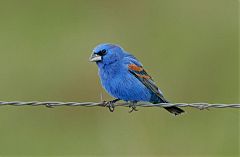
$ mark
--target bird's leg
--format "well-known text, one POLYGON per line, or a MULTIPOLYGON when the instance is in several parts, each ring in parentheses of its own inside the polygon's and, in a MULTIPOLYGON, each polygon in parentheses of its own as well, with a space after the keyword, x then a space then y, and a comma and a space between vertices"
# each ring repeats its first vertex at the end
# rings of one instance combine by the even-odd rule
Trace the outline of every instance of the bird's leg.
POLYGON ((130 101, 129 108, 130 108, 129 113, 132 113, 134 111, 138 111, 136 108, 137 101, 132 101, 131 103, 130 101))
POLYGON ((114 104, 118 101, 120 101, 120 99, 115 99, 106 103, 106 107, 108 107, 110 112, 113 112, 115 108, 114 104))

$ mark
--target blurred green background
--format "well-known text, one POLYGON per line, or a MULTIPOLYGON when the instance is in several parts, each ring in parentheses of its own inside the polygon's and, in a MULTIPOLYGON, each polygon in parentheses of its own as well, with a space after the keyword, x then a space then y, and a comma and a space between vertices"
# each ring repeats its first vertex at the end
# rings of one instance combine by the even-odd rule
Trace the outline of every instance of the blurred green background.
MULTIPOLYGON (((146 0, 139 1, 82 0, 0 0, 0 93, 2 101, 85 101, 100 101, 101 92, 105 100, 113 99, 102 89, 98 79, 96 65, 87 62, 92 50, 97 44, 105 42, 117 43, 136 56, 141 61, 165 94, 166 98, 173 102, 239 103, 238 32, 238 9, 239 5, 237 0, 146 0)), ((114 113, 110 113, 106 108, 60 107, 51 109, 43 107, 25 107, 4 106, 0 108, 0 156, 168 156, 221 156, 234 157, 239 155, 239 109, 215 109, 201 111, 196 109, 185 108, 186 114, 176 117, 172 116, 163 109, 151 108, 139 108, 140 111, 131 114, 127 114, 128 108, 117 108, 114 113)))

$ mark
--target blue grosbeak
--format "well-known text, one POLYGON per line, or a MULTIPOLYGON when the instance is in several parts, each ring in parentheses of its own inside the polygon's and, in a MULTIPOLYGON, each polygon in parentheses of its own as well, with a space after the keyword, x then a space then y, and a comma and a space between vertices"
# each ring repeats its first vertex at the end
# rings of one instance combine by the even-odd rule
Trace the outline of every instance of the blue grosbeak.
MULTIPOLYGON (((135 57, 124 50, 124 49, 117 45, 111 44, 101 44, 94 48, 93 52, 90 58, 90 61, 94 62, 98 65, 100 79, 102 85, 109 94, 117 99, 109 102, 113 105, 116 101, 123 100, 131 103, 130 107, 133 109, 130 111, 136 110, 135 104, 139 101, 150 102, 154 104, 159 103, 169 103, 163 96, 163 94, 153 81, 152 77, 148 75, 146 71, 144 70, 142 65, 135 57)), ((177 107, 173 106, 174 107, 165 107, 165 109, 171 113, 176 115, 181 114, 183 110, 177 107)), ((113 109, 109 111, 113 111, 114 107, 113 109)))

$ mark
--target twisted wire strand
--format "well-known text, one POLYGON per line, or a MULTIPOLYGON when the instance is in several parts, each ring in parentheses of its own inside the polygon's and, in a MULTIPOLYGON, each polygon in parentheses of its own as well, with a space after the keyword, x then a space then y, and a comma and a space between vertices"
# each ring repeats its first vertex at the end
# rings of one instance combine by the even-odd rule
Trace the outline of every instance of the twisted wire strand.
MULTIPOLYGON (((67 106, 76 106, 95 107, 97 106, 102 107, 108 107, 109 103, 105 101, 101 102, 56 102, 52 101, 46 102, 32 101, 28 102, 16 101, 0 101, 0 106, 4 106, 8 105, 15 106, 44 106, 48 107, 67 106)), ((145 103, 138 103, 134 106, 145 107, 169 107, 173 106, 180 107, 191 107, 199 109, 218 108, 240 108, 240 104, 218 104, 200 103, 161 103, 157 104, 145 103)), ((114 106, 118 106, 129 107, 130 103, 115 103, 114 106)))

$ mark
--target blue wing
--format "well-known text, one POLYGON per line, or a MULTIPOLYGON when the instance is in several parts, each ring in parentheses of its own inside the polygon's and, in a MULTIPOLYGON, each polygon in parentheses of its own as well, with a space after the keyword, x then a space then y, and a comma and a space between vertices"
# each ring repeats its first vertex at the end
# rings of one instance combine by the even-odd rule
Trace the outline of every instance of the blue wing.
POLYGON ((128 63, 128 69, 131 74, 132 74, 142 83, 151 91, 158 96, 161 101, 162 102, 167 102, 165 103, 169 102, 164 98, 162 93, 156 85, 151 76, 147 74, 147 73, 143 68, 142 64, 134 57, 132 56, 127 57, 130 59, 130 63, 128 63))

